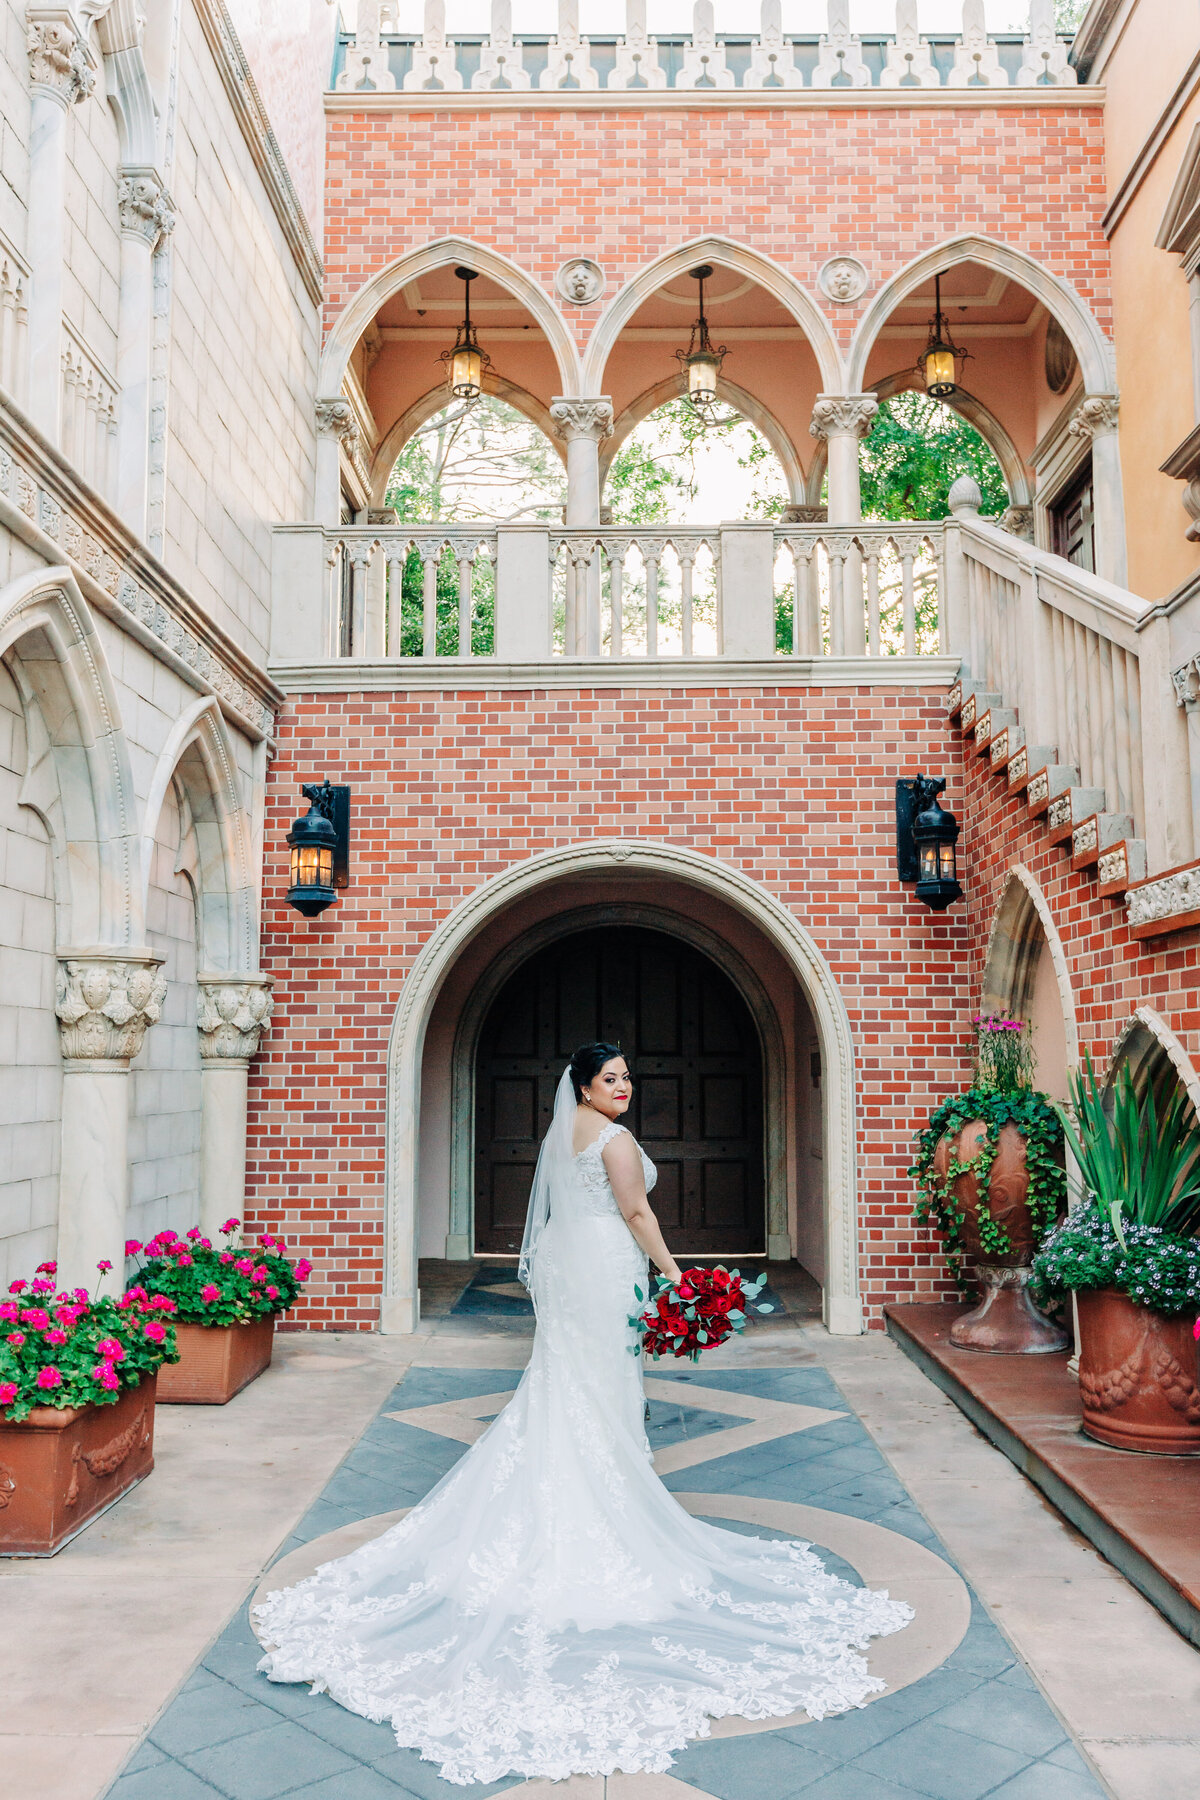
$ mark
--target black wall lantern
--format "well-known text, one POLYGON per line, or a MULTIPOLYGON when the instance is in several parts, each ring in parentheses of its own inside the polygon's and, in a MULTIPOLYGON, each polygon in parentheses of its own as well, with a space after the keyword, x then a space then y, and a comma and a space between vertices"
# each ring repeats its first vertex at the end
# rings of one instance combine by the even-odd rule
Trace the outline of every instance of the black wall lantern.
POLYGON ((918 776, 896 781, 897 869, 901 882, 915 882, 915 896, 934 911, 941 911, 963 896, 956 869, 956 845, 961 829, 955 816, 942 808, 937 797, 946 789, 946 779, 918 776))
POLYGON ((688 350, 679 349, 674 353, 687 378, 687 399, 704 420, 712 422, 718 401, 717 388, 723 362, 727 352, 725 344, 715 348, 710 338, 704 303, 704 283, 714 272, 711 265, 702 265, 689 272, 698 283, 699 295, 699 315, 693 325, 688 350))
POLYGON ((306 917, 315 917, 336 901, 338 890, 348 886, 350 788, 323 782, 303 785, 302 791, 310 804, 308 813, 296 819, 286 840, 290 848, 290 883, 286 901, 306 917))
POLYGON ((484 371, 490 366, 491 359, 479 346, 475 329, 470 316, 470 283, 477 278, 477 272, 460 265, 453 272, 464 284, 464 318, 458 329, 454 346, 441 353, 440 360, 446 365, 449 390, 454 397, 470 405, 481 396, 484 371))

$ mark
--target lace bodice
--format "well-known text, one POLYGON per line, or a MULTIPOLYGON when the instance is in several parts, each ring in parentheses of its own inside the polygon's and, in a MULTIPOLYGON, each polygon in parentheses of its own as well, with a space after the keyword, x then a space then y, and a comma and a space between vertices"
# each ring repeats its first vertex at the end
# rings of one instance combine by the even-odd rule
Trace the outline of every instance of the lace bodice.
MULTIPOLYGON (((602 1156, 603 1148, 618 1135, 627 1132, 627 1128, 613 1121, 605 1125, 595 1140, 575 1157, 575 1189, 580 1212, 586 1216, 621 1215, 602 1156)), ((657 1178, 655 1166, 638 1144, 647 1193, 653 1188, 657 1178)))

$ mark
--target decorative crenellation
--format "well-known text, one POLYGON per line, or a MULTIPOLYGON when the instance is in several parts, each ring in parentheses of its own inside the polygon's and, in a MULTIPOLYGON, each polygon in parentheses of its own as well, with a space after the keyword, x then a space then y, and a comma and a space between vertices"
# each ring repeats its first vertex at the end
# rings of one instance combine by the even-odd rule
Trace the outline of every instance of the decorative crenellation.
POLYGON ((1116 431, 1118 425, 1119 397, 1115 394, 1089 394, 1082 399, 1067 428, 1069 435, 1081 439, 1090 439, 1099 434, 1116 431))
POLYGON ((31 86, 58 101, 65 107, 86 99, 95 87, 95 74, 85 41, 77 26, 71 8, 64 6, 30 5, 27 12, 27 52, 29 57, 31 86))
POLYGON ((42 464, 23 440, 6 431, 0 445, 0 492, 58 545, 65 557, 93 581, 169 651, 189 666, 204 684, 244 720, 257 738, 272 735, 276 716, 231 669, 227 662, 179 618, 168 587, 153 593, 141 579, 142 565, 133 563, 132 546, 98 514, 87 513, 73 491, 51 489, 47 483, 54 478, 50 464, 42 464))
POLYGON ((147 954, 128 959, 110 952, 64 957, 57 966, 55 1011, 59 1021, 62 1055, 66 1062, 127 1062, 139 1053, 148 1027, 158 1021, 168 985, 160 970, 162 958, 147 954))
POLYGON ((160 175, 152 167, 127 167, 122 171, 118 192, 118 207, 122 232, 141 238, 153 252, 170 233, 176 222, 173 204, 160 175))
POLYGON ((598 442, 612 434, 614 418, 612 402, 607 396, 593 398, 558 398, 553 400, 550 409, 558 435, 568 442, 582 438, 598 442))
POLYGON ((809 428, 811 435, 816 438, 851 435, 862 438, 868 434, 879 405, 879 397, 872 393, 839 396, 818 394, 809 428))
POLYGON ((202 1062, 223 1064, 250 1059, 257 1053, 263 1035, 269 1026, 273 1008, 272 977, 263 975, 201 975, 197 984, 197 1024, 202 1062))
POLYGON ((712 0, 693 0, 692 30, 682 42, 672 35, 669 74, 657 41, 647 31, 646 0, 627 0, 625 33, 614 38, 580 33, 579 0, 558 0, 558 25, 553 39, 530 38, 530 65, 525 60, 526 39, 513 35, 511 0, 492 0, 490 31, 481 44, 474 36, 460 66, 455 40, 446 33, 444 0, 424 0, 423 33, 414 40, 396 32, 392 7, 377 0, 359 0, 357 31, 346 50, 336 85, 340 91, 361 92, 493 90, 640 90, 649 98, 666 87, 720 92, 769 89, 858 90, 877 84, 882 89, 1071 86, 1078 78, 1068 59, 1069 41, 1056 35, 1052 0, 1032 0, 1030 30, 1023 43, 995 40, 986 29, 983 0, 963 0, 962 31, 944 80, 928 40, 920 35, 916 0, 897 0, 895 38, 867 59, 861 38, 850 29, 849 0, 826 0, 826 29, 817 40, 783 33, 780 0, 761 0, 759 33, 747 43, 745 32, 726 34, 715 31, 712 0), (408 65, 399 82, 389 55, 389 40, 395 40, 408 65))

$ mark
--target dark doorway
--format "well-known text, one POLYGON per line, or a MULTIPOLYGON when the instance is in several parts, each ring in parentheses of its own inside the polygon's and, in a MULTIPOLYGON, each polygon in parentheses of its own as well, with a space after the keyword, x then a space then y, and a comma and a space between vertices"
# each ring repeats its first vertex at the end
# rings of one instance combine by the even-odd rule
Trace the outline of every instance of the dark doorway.
POLYGON ((749 1008, 731 981, 703 953, 664 933, 637 927, 604 927, 574 934, 537 953, 510 978, 486 1015, 476 1062, 475 1253, 512 1254, 519 1249, 538 1144, 551 1119, 555 1089, 569 1056, 580 1043, 601 1039, 619 1044, 635 1076, 634 1101, 626 1120, 659 1170, 652 1203, 675 1255, 761 1254, 765 1249, 765 1202, 763 1168, 763 1072, 759 1040, 749 1008))

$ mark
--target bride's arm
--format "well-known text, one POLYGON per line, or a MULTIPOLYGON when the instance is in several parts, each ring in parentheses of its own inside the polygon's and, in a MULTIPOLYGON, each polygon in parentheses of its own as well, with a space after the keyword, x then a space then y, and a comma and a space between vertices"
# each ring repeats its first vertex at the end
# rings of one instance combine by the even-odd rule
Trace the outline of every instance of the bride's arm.
POLYGON ((636 1242, 668 1279, 676 1283, 681 1277, 679 1266, 666 1247, 658 1222, 648 1200, 641 1160, 635 1141, 625 1132, 606 1144, 601 1153, 618 1206, 636 1242))

